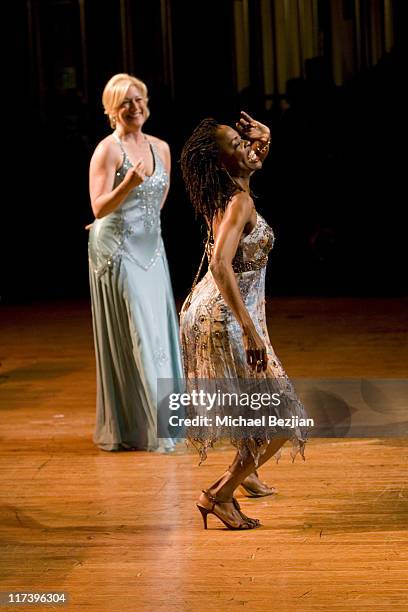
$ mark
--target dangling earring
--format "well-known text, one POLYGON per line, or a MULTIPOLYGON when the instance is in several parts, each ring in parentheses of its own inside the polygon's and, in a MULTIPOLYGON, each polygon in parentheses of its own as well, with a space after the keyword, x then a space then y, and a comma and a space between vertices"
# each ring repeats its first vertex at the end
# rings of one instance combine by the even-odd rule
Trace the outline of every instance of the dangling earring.
POLYGON ((116 116, 112 116, 111 118, 111 122, 113 126, 113 128, 116 128, 117 121, 116 116))

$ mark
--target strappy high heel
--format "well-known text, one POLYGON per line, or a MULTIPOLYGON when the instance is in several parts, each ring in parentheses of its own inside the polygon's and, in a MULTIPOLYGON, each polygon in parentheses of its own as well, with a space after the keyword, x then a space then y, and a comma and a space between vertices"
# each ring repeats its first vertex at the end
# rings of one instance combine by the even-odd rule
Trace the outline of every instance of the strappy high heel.
POLYGON ((207 520, 208 514, 212 514, 216 516, 228 529, 233 530, 242 530, 251 529, 255 528, 259 526, 259 521, 246 518, 242 520, 247 521, 237 526, 233 525, 217 514, 214 509, 217 503, 233 503, 234 507, 237 509, 243 519, 238 502, 233 498, 229 500, 222 500, 210 494, 205 489, 201 492, 203 492, 212 504, 211 509, 207 508, 203 506, 198 503, 196 504, 202 516, 204 525, 204 529, 207 529, 207 520))
POLYGON ((255 527, 260 526, 261 524, 259 520, 260 519, 254 519, 249 517, 242 512, 240 505, 238 501, 235 497, 232 497, 232 502, 242 518, 250 523, 253 523, 255 527))

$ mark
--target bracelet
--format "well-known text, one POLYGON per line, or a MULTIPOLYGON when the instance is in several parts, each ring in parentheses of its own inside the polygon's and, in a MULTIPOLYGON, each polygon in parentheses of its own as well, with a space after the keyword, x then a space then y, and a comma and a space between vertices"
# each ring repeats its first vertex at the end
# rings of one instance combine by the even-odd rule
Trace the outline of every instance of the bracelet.
MULTIPOLYGON (((267 151, 269 147, 271 142, 271 138, 268 138, 268 139, 265 143, 261 148, 258 148, 258 154, 262 154, 266 152, 267 151)), ((262 142, 261 140, 260 142, 262 142)))

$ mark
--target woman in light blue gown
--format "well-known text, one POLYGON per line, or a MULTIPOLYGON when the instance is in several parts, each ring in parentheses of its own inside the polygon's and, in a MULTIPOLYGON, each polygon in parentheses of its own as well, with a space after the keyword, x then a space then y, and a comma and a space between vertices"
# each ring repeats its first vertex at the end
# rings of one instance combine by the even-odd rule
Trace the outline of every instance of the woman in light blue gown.
POLYGON ((90 285, 97 374, 97 405, 94 441, 101 449, 109 451, 128 449, 167 451, 173 448, 172 438, 157 438, 157 378, 182 378, 178 324, 167 261, 161 234, 160 213, 169 189, 170 153, 167 143, 141 131, 149 115, 146 84, 128 74, 116 74, 105 86, 102 101, 114 132, 98 143, 90 163, 90 194, 92 209, 96 218, 90 230, 89 243, 90 285))

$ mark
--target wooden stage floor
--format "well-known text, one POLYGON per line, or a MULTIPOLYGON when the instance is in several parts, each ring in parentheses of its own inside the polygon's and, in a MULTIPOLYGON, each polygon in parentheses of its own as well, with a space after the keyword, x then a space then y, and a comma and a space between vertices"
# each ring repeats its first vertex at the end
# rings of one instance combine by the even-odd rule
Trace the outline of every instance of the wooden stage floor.
MULTIPOLYGON (((230 532, 210 516, 210 531, 204 531, 194 502, 197 492, 229 464, 233 453, 228 447, 213 451, 205 464, 198 468, 197 456, 180 445, 174 454, 165 456, 152 453, 105 453, 91 444, 95 401, 94 362, 89 305, 85 302, 69 302, 2 308, 0 463, 1 519, 1 592, 68 592, 71 601, 63 609, 106 611, 228 611, 232 610, 295 611, 408 611, 408 439, 311 439, 306 448, 306 463, 299 458, 292 465, 287 447, 278 466, 272 461, 260 470, 263 478, 280 489, 277 497, 252 500, 240 497, 244 511, 261 519, 264 527, 250 532, 230 532)), ((407 377, 406 299, 274 299, 268 303, 271 338, 276 350, 291 377, 407 377)), ((22 609, 47 609, 25 605, 22 609)))

